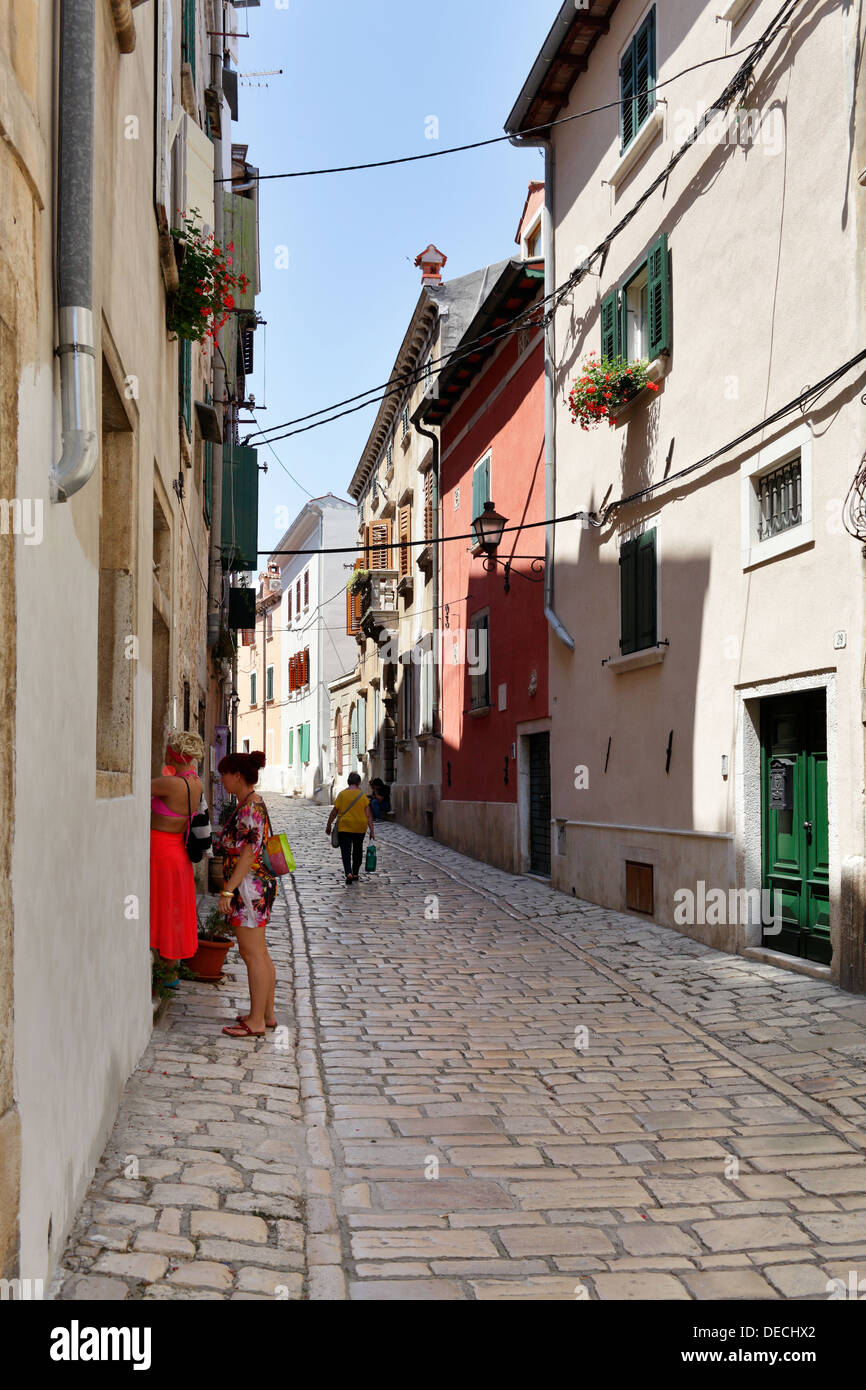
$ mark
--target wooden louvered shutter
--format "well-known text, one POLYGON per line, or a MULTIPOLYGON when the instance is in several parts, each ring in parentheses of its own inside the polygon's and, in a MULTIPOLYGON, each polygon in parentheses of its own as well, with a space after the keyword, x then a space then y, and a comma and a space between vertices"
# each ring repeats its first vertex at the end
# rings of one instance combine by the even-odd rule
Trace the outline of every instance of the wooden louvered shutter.
POLYGON ((381 521, 372 523, 370 527, 370 569, 375 570, 387 570, 391 568, 391 521, 389 517, 381 521))
MULTIPOLYGON (((360 630, 361 608, 361 597, 360 593, 354 593, 347 589, 347 634, 354 635, 360 630)), ((354 570, 358 570, 364 566, 364 559, 359 559, 355 561, 354 570)))
POLYGON ((303 686, 309 686, 310 682, 310 651, 308 647, 304 652, 303 657, 303 686))
POLYGON ((304 608, 306 609, 309 605, 309 569, 306 569, 304 573, 304 608))
POLYGON ((637 543, 636 604, 636 651, 657 645, 657 585, 656 530, 652 529, 639 537, 637 543))
POLYGON ((426 544, 433 540, 433 480, 432 471, 428 470, 424 476, 424 538, 426 544))
POLYGON ((401 579, 410 575, 412 571, 411 560, 411 519, 412 509, 409 504, 400 508, 399 513, 399 574, 401 579))
POLYGON ((620 651, 623 655, 636 651, 636 608, 637 540, 630 540, 622 544, 620 554, 621 624, 620 651))
POLYGON ((653 245, 648 256, 648 288, 649 340, 648 355, 651 360, 661 354, 670 352, 670 292, 667 235, 663 233, 653 245))
POLYGON ((293 655, 289 660, 289 689, 292 693, 296 687, 295 674, 295 658, 293 655))
POLYGON ((635 135, 644 123, 655 105, 656 64, 655 53, 655 10, 653 7, 634 39, 634 70, 635 92, 634 100, 635 122, 635 135))
POLYGON ((620 68, 620 112, 621 152, 625 151, 633 139, 637 128, 635 118, 635 47, 633 41, 623 55, 620 68))
POLYGON ((602 302, 601 311, 601 357, 603 361, 611 362, 620 355, 620 329, 618 307, 618 293, 615 289, 611 294, 607 295, 602 302))

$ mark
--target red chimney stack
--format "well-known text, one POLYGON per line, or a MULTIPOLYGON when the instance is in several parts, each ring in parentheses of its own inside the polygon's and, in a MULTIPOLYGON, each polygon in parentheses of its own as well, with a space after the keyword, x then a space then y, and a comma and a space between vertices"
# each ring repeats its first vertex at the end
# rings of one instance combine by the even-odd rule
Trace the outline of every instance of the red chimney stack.
POLYGON ((442 284, 442 269, 447 261, 447 256, 431 244, 416 257, 414 264, 422 268, 422 286, 442 284))

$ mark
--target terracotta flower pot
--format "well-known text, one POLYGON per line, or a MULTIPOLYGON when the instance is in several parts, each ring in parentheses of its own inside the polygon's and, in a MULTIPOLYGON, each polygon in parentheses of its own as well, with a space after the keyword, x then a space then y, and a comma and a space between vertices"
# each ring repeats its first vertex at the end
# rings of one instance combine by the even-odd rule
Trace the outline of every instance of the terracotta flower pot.
POLYGON ((198 948, 195 954, 188 962, 188 968, 199 980, 207 982, 217 982, 222 976, 225 959, 231 943, 231 939, 219 940, 207 940, 198 938, 198 948))

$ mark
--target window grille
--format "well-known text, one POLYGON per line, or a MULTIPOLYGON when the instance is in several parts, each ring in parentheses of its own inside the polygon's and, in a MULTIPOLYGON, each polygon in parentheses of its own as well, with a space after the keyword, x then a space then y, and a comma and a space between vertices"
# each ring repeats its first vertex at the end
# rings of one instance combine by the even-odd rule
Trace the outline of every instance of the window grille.
POLYGON ((801 460, 799 456, 755 481, 758 499, 758 521, 757 532, 759 541, 764 541, 802 522, 801 460))

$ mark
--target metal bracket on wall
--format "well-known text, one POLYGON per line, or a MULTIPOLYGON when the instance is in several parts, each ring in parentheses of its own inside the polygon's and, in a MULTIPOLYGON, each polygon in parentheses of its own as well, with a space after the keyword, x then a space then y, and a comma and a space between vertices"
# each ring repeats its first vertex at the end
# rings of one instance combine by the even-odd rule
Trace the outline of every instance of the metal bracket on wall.
POLYGON ((666 774, 669 773, 672 753, 672 748, 674 733, 671 729, 669 736, 666 752, 666 774))

